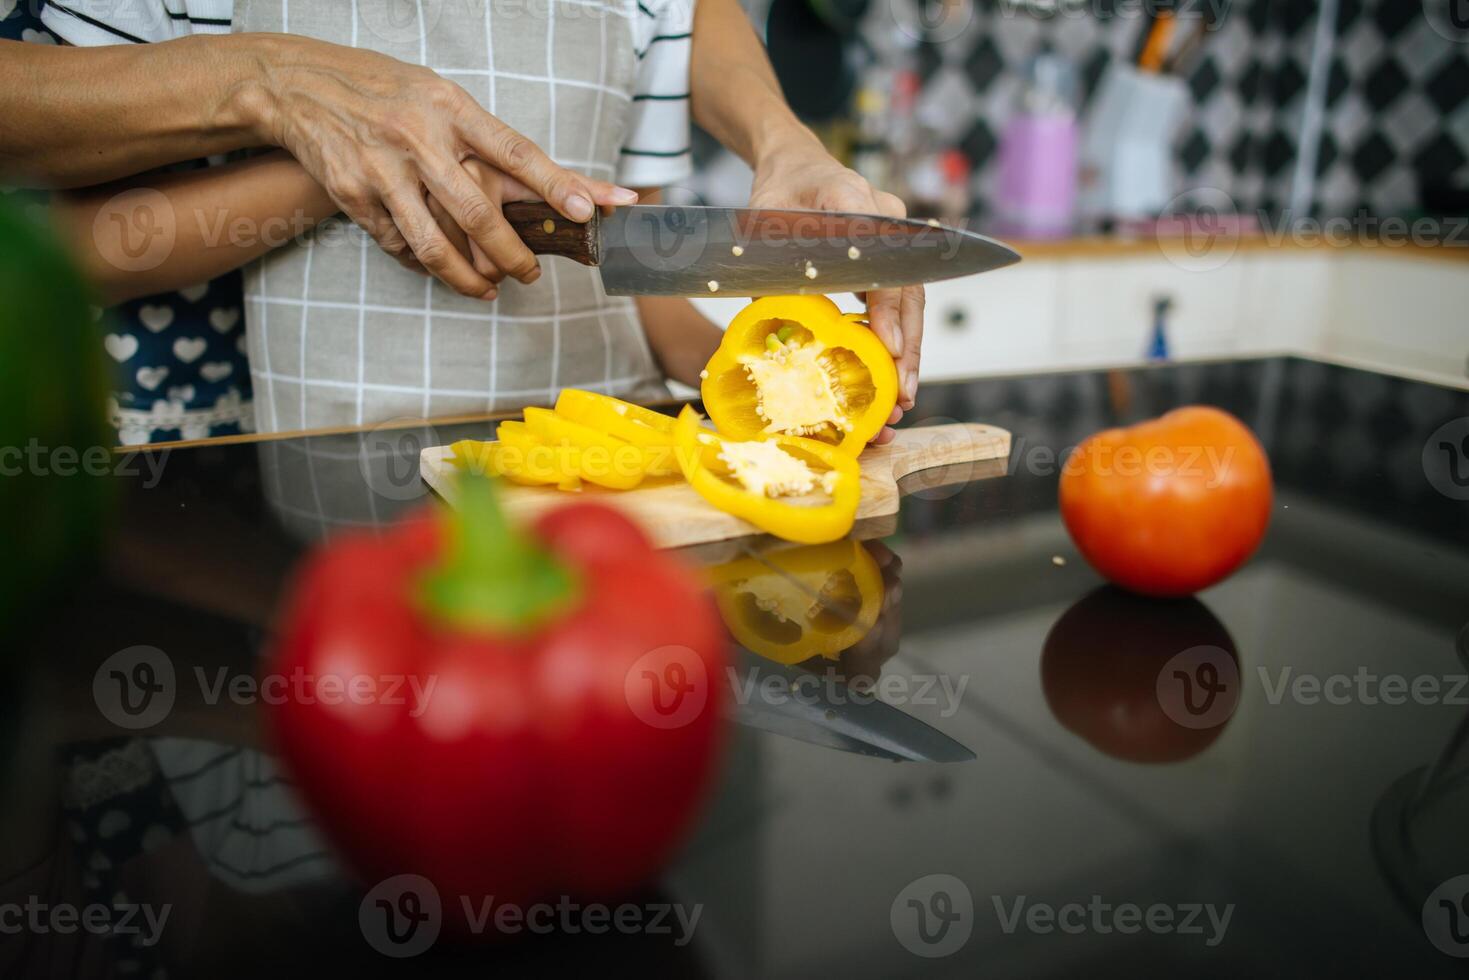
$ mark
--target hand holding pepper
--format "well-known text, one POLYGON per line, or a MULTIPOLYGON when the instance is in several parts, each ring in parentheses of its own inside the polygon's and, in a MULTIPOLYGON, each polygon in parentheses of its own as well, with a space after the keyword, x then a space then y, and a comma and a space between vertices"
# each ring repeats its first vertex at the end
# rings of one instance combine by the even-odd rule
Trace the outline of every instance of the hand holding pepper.
MULTIPOLYGON (((797 208, 875 213, 891 217, 906 217, 906 206, 897 196, 875 189, 863 178, 831 157, 813 135, 807 140, 793 141, 757 161, 750 203, 751 208, 797 208)), ((891 427, 915 404, 924 322, 925 294, 922 285, 868 292, 861 297, 866 301, 870 325, 897 362, 899 385, 898 403, 887 421, 891 427)), ((887 426, 872 441, 879 445, 891 440, 894 431, 887 426)))

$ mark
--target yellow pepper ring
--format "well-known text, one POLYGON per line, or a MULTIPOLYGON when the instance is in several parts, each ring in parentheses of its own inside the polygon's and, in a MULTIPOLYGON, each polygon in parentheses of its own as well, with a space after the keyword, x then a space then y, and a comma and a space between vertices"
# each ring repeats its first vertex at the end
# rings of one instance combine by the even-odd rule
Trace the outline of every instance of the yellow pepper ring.
POLYGON ((898 384, 896 366, 882 343, 858 315, 843 314, 826 296, 774 296, 755 300, 736 316, 707 367, 700 394, 712 421, 721 433, 740 441, 777 435, 806 435, 855 455, 881 430, 896 403, 898 384))
POLYGON ((813 460, 835 473, 828 503, 813 505, 786 501, 752 492, 724 478, 725 467, 718 459, 721 448, 727 441, 699 424, 699 414, 690 406, 685 406, 676 421, 675 434, 678 462, 690 486, 710 504, 780 538, 801 543, 817 544, 842 538, 852 527, 860 497, 860 469, 855 458, 832 445, 807 438, 778 436, 769 441, 798 458, 813 460))

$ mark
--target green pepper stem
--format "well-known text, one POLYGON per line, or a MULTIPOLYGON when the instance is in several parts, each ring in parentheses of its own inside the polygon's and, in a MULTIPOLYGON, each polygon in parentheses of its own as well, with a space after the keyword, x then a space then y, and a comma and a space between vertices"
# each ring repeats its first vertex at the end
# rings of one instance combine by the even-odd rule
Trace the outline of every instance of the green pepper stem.
POLYGON ((505 516, 494 481, 483 475, 464 473, 459 481, 458 511, 445 508, 445 556, 422 581, 422 599, 435 620, 465 629, 488 632, 524 632, 560 613, 575 600, 579 586, 571 570, 515 526, 505 516))

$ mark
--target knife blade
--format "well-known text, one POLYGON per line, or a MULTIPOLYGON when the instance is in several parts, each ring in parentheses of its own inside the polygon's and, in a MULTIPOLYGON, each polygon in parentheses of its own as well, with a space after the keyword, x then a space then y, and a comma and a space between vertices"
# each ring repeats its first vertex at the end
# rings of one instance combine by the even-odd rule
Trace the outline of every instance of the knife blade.
POLYGON ((503 207, 506 219, 534 253, 567 257, 598 269, 608 295, 753 296, 785 294, 826 294, 912 285, 986 272, 1018 262, 1021 256, 1005 244, 973 232, 924 221, 845 212, 640 205, 622 207, 584 223, 571 222, 542 202, 517 202, 503 207))
POLYGON ((938 729, 873 696, 845 693, 839 696, 824 683, 808 683, 812 676, 796 667, 775 664, 738 647, 739 680, 731 698, 734 720, 740 724, 837 750, 895 760, 949 763, 973 761, 976 753, 938 729))

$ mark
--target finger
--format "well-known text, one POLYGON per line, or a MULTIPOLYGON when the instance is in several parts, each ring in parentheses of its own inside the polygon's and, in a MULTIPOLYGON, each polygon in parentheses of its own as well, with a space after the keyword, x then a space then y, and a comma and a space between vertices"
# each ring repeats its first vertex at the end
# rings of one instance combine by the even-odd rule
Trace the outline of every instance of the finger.
POLYGON ((468 260, 473 268, 492 283, 491 292, 486 293, 483 298, 492 298, 497 292, 496 285, 499 280, 498 271, 484 259, 483 254, 436 199, 429 194, 426 198, 426 205, 443 233, 450 241, 456 250, 468 260), (496 272, 495 276, 490 276, 489 271, 496 272))
POLYGON ((425 203, 440 229, 465 259, 472 259, 470 241, 465 233, 452 218, 435 197, 430 194, 425 194, 425 203))
POLYGON ((505 278, 505 273, 497 267, 494 263, 473 240, 470 240, 471 256, 472 263, 478 272, 497 285, 505 278))
MULTIPOLYGON (((476 158, 470 157, 462 161, 465 171, 493 201, 497 195, 500 201, 521 199, 506 196, 524 190, 522 185, 476 158)), ((471 262, 479 273, 497 284, 506 276, 484 252, 474 240, 470 238, 471 262)))
POLYGON ((875 191, 871 184, 853 172, 847 171, 843 178, 823 186, 817 200, 818 209, 827 210, 851 211, 869 213, 876 212, 880 213, 875 191))
MULTIPOLYGON (((638 203, 641 198, 637 191, 624 188, 606 181, 589 178, 582 178, 589 189, 594 203, 600 207, 615 207, 638 203)), ((496 171, 501 193, 501 201, 540 201, 543 197, 514 177, 496 171)), ((476 160, 479 167, 489 169, 487 164, 476 160)), ((470 161, 465 161, 468 170, 470 161)))
POLYGON ((903 352, 899 362, 901 396, 899 404, 905 409, 912 408, 916 399, 916 391, 918 386, 924 313, 926 298, 923 286, 909 286, 901 290, 900 312, 901 336, 903 340, 903 352))
MULTIPOLYGON (((616 207, 639 203, 641 197, 638 192, 606 181, 583 177, 582 179, 590 192, 593 202, 599 207, 616 207)), ((507 187, 507 200, 540 200, 540 196, 517 180, 507 176, 505 179, 507 187), (520 188, 515 197, 510 196, 510 187, 520 188)))
POLYGON ((359 209, 358 216, 353 217, 354 222, 367 231, 382 250, 402 267, 415 273, 427 275, 427 270, 415 258, 406 240, 386 209, 379 205, 370 209, 359 209))
POLYGON ((904 342, 901 319, 901 289, 885 289, 883 290, 870 290, 866 293, 867 313, 870 326, 883 343, 890 355, 896 359, 900 357, 904 349, 904 342))
POLYGON ((424 169, 424 183, 469 237, 479 244, 481 249, 497 268, 526 284, 533 282, 539 277, 541 271, 534 255, 505 220, 499 205, 498 175, 481 176, 481 182, 474 181, 466 168, 459 165, 445 167, 436 165, 424 169), (491 185, 490 195, 486 193, 480 182, 491 185))
POLYGON ((906 205, 903 200, 895 195, 878 190, 874 195, 875 205, 879 213, 888 217, 906 218, 907 214, 906 205))
POLYGON ((379 201, 369 206, 359 206, 350 211, 343 210, 356 224, 367 232, 384 252, 401 263, 413 259, 409 245, 386 208, 379 201))
MULTIPOLYGON (((483 160, 516 179, 571 220, 582 222, 590 220, 594 212, 593 194, 585 178, 558 165, 528 138, 485 112, 471 120, 461 123, 461 136, 472 150, 483 160)), ((490 254, 499 259, 492 248, 490 254)))
POLYGON ((466 258, 457 251, 439 228, 420 194, 413 193, 405 195, 398 195, 385 199, 389 211, 416 258, 433 275, 462 295, 481 299, 493 289, 493 284, 476 272, 466 258))
MULTIPOLYGON (((922 287, 917 287, 916 298, 912 292, 912 286, 894 291, 894 324, 892 336, 896 343, 894 355, 898 360, 899 382, 899 406, 905 409, 912 408, 916 397, 920 345, 922 340, 924 297, 922 287)), ((908 215, 905 202, 895 195, 881 191, 874 191, 874 200, 878 213, 888 217, 904 218, 908 215)))
POLYGON ((882 445, 889 441, 896 434, 893 428, 901 419, 904 414, 902 407, 895 405, 885 423, 885 427, 869 440, 869 444, 882 445))
POLYGON ((638 192, 606 181, 584 178, 592 193, 593 201, 600 206, 624 206, 638 203, 640 199, 638 192))

